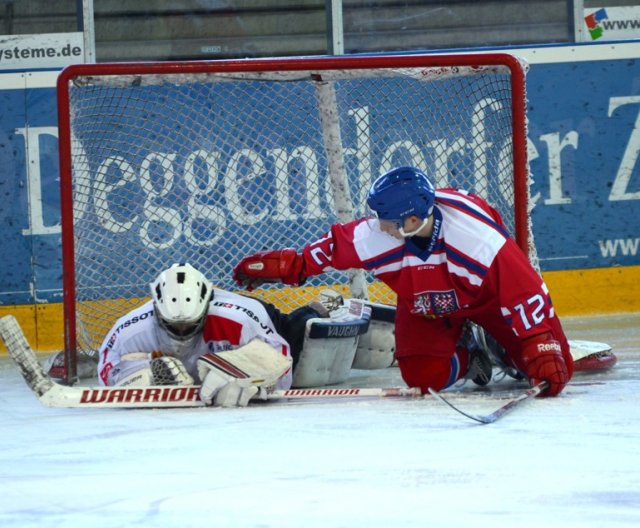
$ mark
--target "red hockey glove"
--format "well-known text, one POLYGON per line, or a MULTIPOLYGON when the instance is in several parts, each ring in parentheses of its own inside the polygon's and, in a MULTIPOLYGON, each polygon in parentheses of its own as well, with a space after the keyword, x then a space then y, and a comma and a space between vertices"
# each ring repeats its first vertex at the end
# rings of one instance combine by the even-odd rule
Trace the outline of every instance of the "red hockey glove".
POLYGON ((543 334, 529 339, 525 344, 522 355, 522 361, 527 375, 532 386, 537 384, 544 380, 548 382, 549 387, 546 391, 542 393, 542 396, 555 396, 562 391, 570 379, 570 368, 565 361, 560 343, 556 340, 552 338, 550 334, 543 334))
POLYGON ((304 264, 303 257, 290 247, 281 250, 265 251, 243 258, 234 268, 233 277, 237 284, 245 287, 250 291, 264 283, 271 282, 281 282, 292 285, 300 285, 305 281, 302 275, 304 264))

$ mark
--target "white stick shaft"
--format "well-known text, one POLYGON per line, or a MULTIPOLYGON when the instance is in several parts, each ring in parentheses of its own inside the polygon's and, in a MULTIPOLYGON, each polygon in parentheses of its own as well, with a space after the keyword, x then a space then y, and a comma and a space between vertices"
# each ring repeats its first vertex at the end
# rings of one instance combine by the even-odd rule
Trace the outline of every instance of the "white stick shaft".
POLYGON ((334 388, 320 387, 322 388, 311 388, 293 389, 274 391, 268 395, 268 399, 293 398, 316 398, 335 397, 339 398, 358 397, 416 397, 421 396, 420 389, 415 388, 334 388))
MULTIPOLYGON (((199 398, 199 386, 158 386, 136 387, 70 387, 54 384, 50 390, 40 397, 41 402, 50 407, 74 407, 133 408, 188 407, 200 407, 205 406, 199 398)), ((420 395, 419 390, 403 388, 310 388, 300 389, 279 390, 267 394, 267 400, 298 399, 346 398, 363 397, 414 397, 420 395)))

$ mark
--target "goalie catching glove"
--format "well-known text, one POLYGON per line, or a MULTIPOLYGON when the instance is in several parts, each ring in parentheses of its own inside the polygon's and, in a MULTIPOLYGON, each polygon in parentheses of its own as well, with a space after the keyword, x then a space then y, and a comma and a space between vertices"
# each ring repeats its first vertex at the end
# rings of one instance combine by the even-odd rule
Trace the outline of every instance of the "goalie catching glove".
POLYGON ((541 396, 556 396, 562 391, 571 378, 573 371, 573 363, 571 357, 567 358, 563 355, 560 343, 548 334, 543 334, 527 340, 522 353, 522 361, 524 365, 524 370, 532 386, 536 385, 543 381, 547 382, 549 387, 541 396))
POLYGON ((178 385, 193 385, 194 381, 187 371, 183 363, 178 359, 155 352, 151 354, 142 352, 134 352, 123 355, 119 364, 108 372, 108 385, 121 386, 178 385))
POLYGON ((255 339, 246 345, 235 350, 215 354, 211 353, 205 354, 198 359, 198 373, 202 383, 200 391, 200 397, 204 404, 225 407, 247 406, 248 402, 261 391, 265 392, 276 384, 280 378, 288 372, 292 364, 292 359, 286 356, 271 346, 259 340, 255 339))
POLYGON ((241 286, 245 287, 250 291, 264 283, 275 282, 282 282, 289 285, 301 285, 304 281, 303 272, 304 260, 293 248, 286 248, 281 250, 265 251, 243 258, 236 266, 233 273, 234 280, 241 286))

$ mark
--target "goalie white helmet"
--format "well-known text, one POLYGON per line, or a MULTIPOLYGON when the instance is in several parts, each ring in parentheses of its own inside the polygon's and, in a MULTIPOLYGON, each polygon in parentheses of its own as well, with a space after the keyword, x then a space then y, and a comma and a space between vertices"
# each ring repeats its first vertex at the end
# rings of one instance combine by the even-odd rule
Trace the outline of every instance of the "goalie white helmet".
POLYGON ((172 338, 182 341, 188 340, 202 330, 212 295, 212 285, 203 274, 188 264, 174 264, 168 269, 162 272, 150 286, 156 316, 159 324, 172 338))

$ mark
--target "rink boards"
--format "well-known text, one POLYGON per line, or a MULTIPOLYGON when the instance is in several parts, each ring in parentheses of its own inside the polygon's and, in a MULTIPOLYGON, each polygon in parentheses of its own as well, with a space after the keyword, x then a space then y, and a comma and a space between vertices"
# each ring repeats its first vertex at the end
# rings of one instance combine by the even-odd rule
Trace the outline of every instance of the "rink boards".
MULTIPOLYGON (((531 191, 535 207, 532 214, 535 240, 545 278, 559 314, 566 315, 640 310, 640 221, 640 172, 636 166, 640 148, 640 86, 637 75, 640 44, 632 42, 605 46, 566 46, 513 50, 531 62, 528 78, 529 121, 529 155, 534 181, 531 191)), ((0 316, 10 312, 18 316, 30 340, 41 349, 60 349, 62 340, 61 302, 62 298, 57 153, 57 122, 54 85, 57 72, 0 72, 0 165, 0 188, 4 197, 0 204, 0 222, 3 232, 3 273, 0 277, 0 316)))

